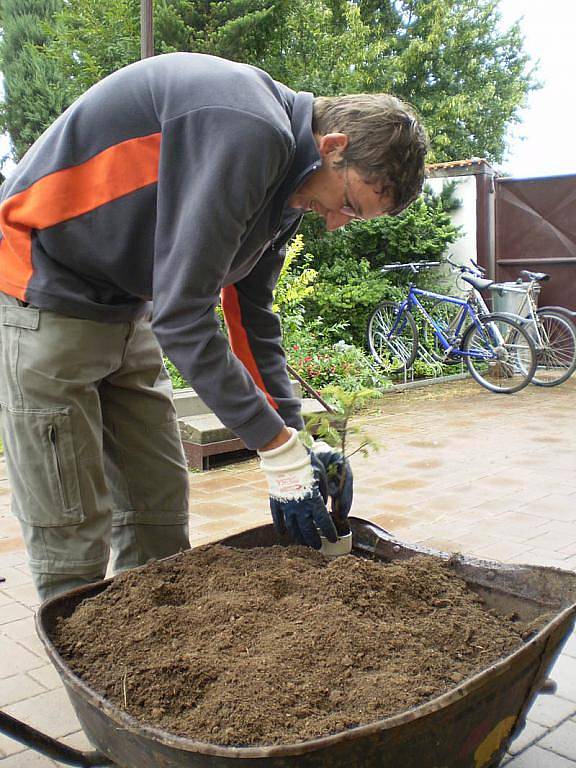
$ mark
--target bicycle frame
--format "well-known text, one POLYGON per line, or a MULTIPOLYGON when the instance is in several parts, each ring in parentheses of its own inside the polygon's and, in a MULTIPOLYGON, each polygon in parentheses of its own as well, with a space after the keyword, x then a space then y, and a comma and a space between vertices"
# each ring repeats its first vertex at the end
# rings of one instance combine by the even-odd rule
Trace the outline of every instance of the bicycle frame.
POLYGON ((521 283, 518 288, 511 287, 502 288, 495 284, 491 291, 501 291, 507 293, 514 293, 521 294, 522 298, 519 305, 513 314, 525 321, 529 321, 533 323, 534 330, 538 343, 542 343, 540 331, 540 326, 537 315, 537 303, 534 295, 540 285, 535 281, 531 281, 528 283, 521 283))
MULTIPOLYGON (((401 301, 383 300, 372 310, 367 325, 367 341, 370 351, 379 364, 388 369, 392 375, 401 373, 411 367, 418 357, 420 342, 418 328, 414 319, 416 313, 421 316, 424 329, 433 333, 433 339, 427 338, 420 355, 425 361, 449 365, 463 359, 471 375, 480 385, 493 392, 510 394, 520 391, 531 382, 537 367, 537 352, 534 342, 523 327, 505 313, 485 312, 485 305, 478 301, 474 291, 469 291, 466 297, 452 296, 418 287, 411 281, 401 301), (426 306, 425 297, 433 302, 433 306, 426 306)), ((380 271, 410 270, 416 276, 421 270, 435 266, 440 266, 440 262, 411 262, 385 265, 380 271)), ((470 280, 480 288, 491 286, 492 280, 470 280)))
MULTIPOLYGON (((455 329, 455 334, 458 338, 467 319, 469 319, 482 332, 484 328, 479 321, 482 315, 477 314, 469 300, 452 297, 418 288, 411 282, 407 298, 400 302, 398 314, 388 336, 390 338, 395 334, 404 311, 411 311, 414 307, 422 315, 427 323, 432 327, 437 338, 447 354, 457 355, 461 357, 472 357, 485 360, 485 353, 474 350, 466 351, 461 349, 448 339, 439 325, 430 315, 419 300, 418 296, 437 299, 461 307, 461 311, 455 329)), ((495 326, 494 331, 498 344, 503 343, 499 331, 495 326)))
MULTIPOLYGON (((516 318, 523 323, 529 322, 532 323, 532 331, 536 345, 542 346, 543 342, 540 325, 537 314, 537 305, 534 295, 538 288, 538 283, 532 280, 528 283, 520 283, 517 288, 511 286, 503 288, 498 283, 488 290, 520 294, 522 298, 519 305, 514 313, 504 313, 516 318)), ((470 285, 470 291, 475 297, 482 311, 488 314, 490 311, 482 295, 477 289, 470 285)))

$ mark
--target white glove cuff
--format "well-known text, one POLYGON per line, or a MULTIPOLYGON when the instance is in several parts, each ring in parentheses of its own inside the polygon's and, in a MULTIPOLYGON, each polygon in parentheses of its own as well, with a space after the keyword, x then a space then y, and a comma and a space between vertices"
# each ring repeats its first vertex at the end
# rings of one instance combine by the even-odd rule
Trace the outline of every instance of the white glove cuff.
POLYGON ((304 498, 312 490, 314 477, 309 453, 299 439, 297 431, 290 427, 291 436, 288 441, 277 448, 258 452, 261 460, 261 467, 267 477, 270 496, 281 501, 296 500, 304 498))

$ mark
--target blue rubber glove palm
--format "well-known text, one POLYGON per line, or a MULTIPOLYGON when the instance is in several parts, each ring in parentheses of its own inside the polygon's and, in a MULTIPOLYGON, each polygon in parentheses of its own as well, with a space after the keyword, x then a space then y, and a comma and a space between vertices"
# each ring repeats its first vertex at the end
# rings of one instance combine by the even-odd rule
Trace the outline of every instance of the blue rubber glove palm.
POLYGON ((319 489, 326 504, 330 498, 331 505, 330 510, 339 535, 346 535, 350 530, 347 520, 353 501, 353 473, 349 462, 340 452, 322 441, 315 441, 312 447, 311 456, 314 472, 319 484, 319 489))
POLYGON ((259 452, 262 468, 268 480, 271 512, 276 529, 282 534, 287 533, 295 542, 320 549, 321 545, 320 533, 333 543, 337 541, 337 532, 320 491, 319 479, 313 470, 311 453, 303 445, 295 429, 290 429, 291 435, 288 441, 277 448, 259 452))
POLYGON ((300 499, 282 500, 270 497, 270 507, 274 525, 280 534, 287 533, 294 542, 307 545, 315 549, 320 549, 321 545, 320 533, 332 543, 337 540, 337 531, 328 511, 319 489, 318 483, 314 484, 309 496, 300 499))

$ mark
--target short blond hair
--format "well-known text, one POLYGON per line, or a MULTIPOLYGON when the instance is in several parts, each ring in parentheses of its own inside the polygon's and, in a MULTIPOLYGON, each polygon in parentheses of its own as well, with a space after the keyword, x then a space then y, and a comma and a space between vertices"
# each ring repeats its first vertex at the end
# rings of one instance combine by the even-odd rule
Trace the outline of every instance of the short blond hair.
POLYGON ((420 194, 424 182, 425 158, 428 148, 426 132, 413 108, 396 97, 382 93, 378 94, 354 94, 337 97, 317 97, 314 101, 313 129, 316 134, 343 133, 349 137, 349 143, 342 155, 342 163, 355 168, 366 181, 380 185, 382 193, 391 194, 395 203, 395 213, 403 209, 420 194))

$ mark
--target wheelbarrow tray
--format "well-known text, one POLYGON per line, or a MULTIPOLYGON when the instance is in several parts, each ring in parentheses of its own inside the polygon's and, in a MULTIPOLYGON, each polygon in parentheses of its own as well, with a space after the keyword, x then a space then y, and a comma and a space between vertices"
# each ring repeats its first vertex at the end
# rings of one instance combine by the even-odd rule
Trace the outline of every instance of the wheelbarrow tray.
MULTIPOLYGON (((552 611, 553 619, 515 652, 429 702, 388 718, 321 738, 285 745, 235 747, 194 741, 142 723, 105 698, 76 676, 54 646, 53 639, 57 619, 68 617, 82 601, 105 590, 112 579, 73 590, 44 603, 37 614, 37 629, 50 659, 58 671, 88 739, 112 764, 124 768, 175 768, 181 766, 200 768, 229 768, 234 765, 268 768, 376 768, 487 768, 498 765, 508 745, 525 724, 525 715, 542 687, 563 644, 572 630, 576 615, 576 573, 538 566, 508 565, 460 556, 452 558, 454 569, 484 599, 488 607, 518 615, 524 621, 552 611)), ((351 518, 355 554, 389 562, 427 553, 447 560, 451 555, 402 542, 368 521, 351 518)), ((269 546, 280 542, 271 524, 220 540, 221 544, 242 548, 269 546)))

